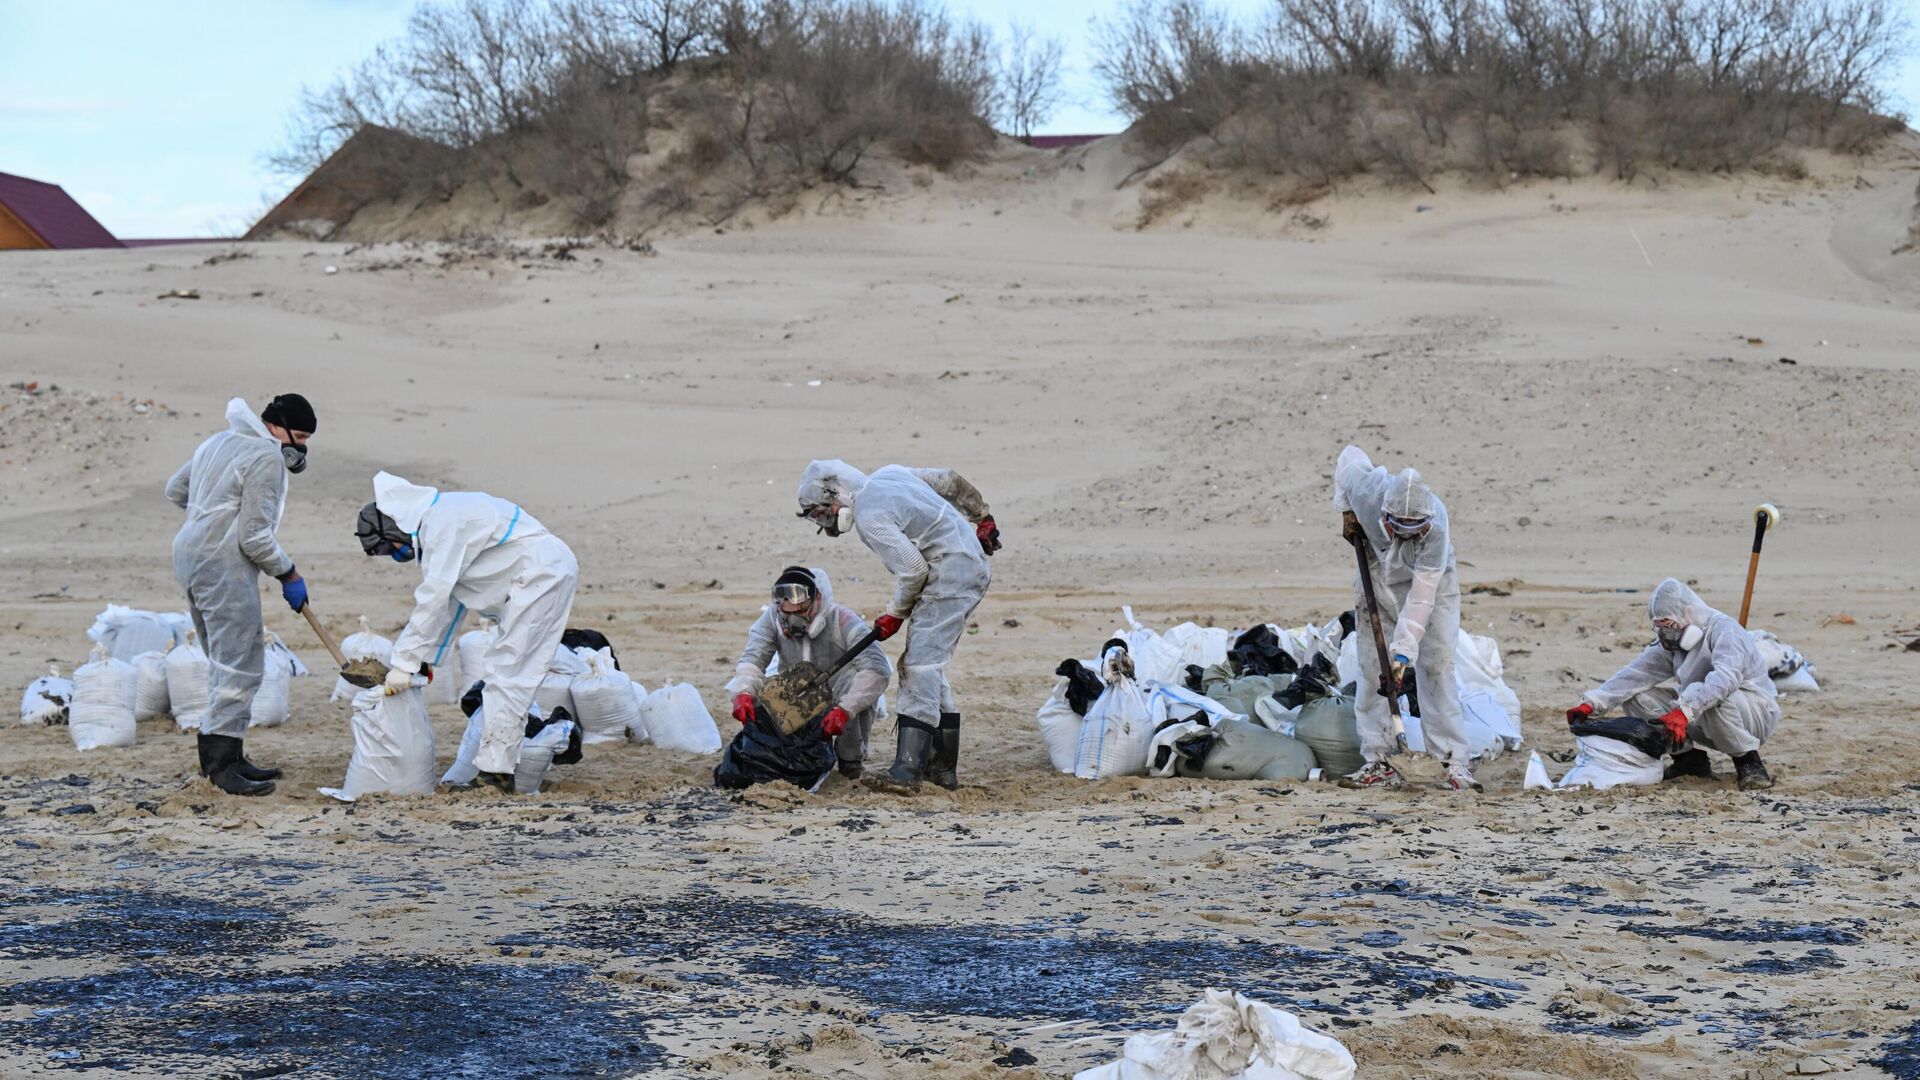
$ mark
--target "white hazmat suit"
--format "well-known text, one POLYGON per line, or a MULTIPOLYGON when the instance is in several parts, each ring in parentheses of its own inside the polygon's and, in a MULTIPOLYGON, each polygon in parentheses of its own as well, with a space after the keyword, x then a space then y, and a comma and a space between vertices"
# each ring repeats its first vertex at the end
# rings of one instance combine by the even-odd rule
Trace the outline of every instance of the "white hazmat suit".
POLYGON ((991 581, 991 567, 971 524, 989 515, 979 491, 953 471, 888 465, 868 476, 840 460, 815 460, 805 470, 796 496, 803 507, 838 501, 852 509, 853 528, 895 578, 895 588, 886 613, 907 620, 896 715, 929 724, 958 711, 947 675, 953 652, 991 581))
MULTIPOLYGON (((803 634, 792 637, 783 631, 777 605, 768 605, 752 625, 733 678, 724 686, 728 695, 757 694, 766 680, 768 666, 777 655, 782 671, 804 661, 822 670, 839 660, 850 646, 865 636, 870 628, 857 612, 834 602, 829 576, 822 568, 809 568, 816 590, 813 613, 803 634)), ((835 704, 849 713, 851 720, 835 742, 836 755, 841 762, 863 763, 868 754, 868 743, 877 708, 891 676, 891 665, 881 647, 875 642, 832 677, 831 686, 835 704)))
MULTIPOLYGON (((1427 752, 1452 766, 1469 767, 1471 756, 1454 668, 1459 626, 1460 590, 1446 507, 1412 468, 1395 474, 1373 464, 1365 452, 1350 445, 1339 454, 1334 477, 1334 508, 1354 513, 1367 538, 1366 548, 1383 627, 1388 629, 1389 653, 1411 659, 1427 752), (1396 538, 1384 525, 1384 515, 1428 519, 1431 527, 1417 539, 1396 538)), ((1385 762, 1397 749, 1393 702, 1379 695, 1379 652, 1365 637, 1357 651, 1361 671, 1355 707, 1363 757, 1369 762, 1385 762)), ((1355 573, 1355 616, 1363 634, 1369 617, 1364 587, 1355 573)))
POLYGON ((277 541, 276 533, 283 513, 288 479, 280 445, 243 398, 233 398, 226 408, 229 429, 206 440, 166 484, 166 496, 187 513, 171 548, 175 574, 188 599, 192 621, 209 659, 209 706, 200 731, 206 736, 244 737, 264 671, 264 644, 258 574, 279 577, 293 568, 293 562, 277 541))
POLYGON ((513 774, 531 704, 565 630, 578 580, 578 565, 570 548, 518 505, 478 492, 445 492, 411 483, 383 471, 373 479, 377 507, 411 535, 423 578, 415 594, 415 611, 393 644, 392 665, 398 671, 418 672, 423 664, 439 664, 453 648, 460 623, 469 609, 496 620, 499 626, 484 652, 480 671, 463 673, 468 680, 484 680, 482 736, 474 764, 483 773, 513 774))
POLYGON ((1632 714, 1655 720, 1678 707, 1688 718, 1688 741, 1737 757, 1755 751, 1771 736, 1781 717, 1776 690, 1751 634, 1730 616, 1708 606, 1685 584, 1669 577, 1656 587, 1648 605, 1652 620, 1673 619, 1683 628, 1699 627, 1702 631, 1692 649, 1670 649, 1657 641, 1605 683, 1587 692, 1581 700, 1600 714, 1625 704, 1632 714))

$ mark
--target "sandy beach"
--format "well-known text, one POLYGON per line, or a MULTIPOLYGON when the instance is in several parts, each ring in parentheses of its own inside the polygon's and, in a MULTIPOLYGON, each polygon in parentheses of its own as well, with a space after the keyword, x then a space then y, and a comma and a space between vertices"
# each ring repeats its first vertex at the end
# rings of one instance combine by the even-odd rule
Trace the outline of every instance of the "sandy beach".
MULTIPOLYGON (((64 728, 11 728, 0 747, 0 1074, 22 1077, 98 1075, 1056 1077, 1113 1058, 1125 1033, 1165 1027, 1208 986, 1255 994, 1345 1042, 1366 1078, 1920 1076, 1920 931, 1911 876, 1920 857, 1920 654, 1912 514, 1920 483, 1920 255, 1890 255, 1910 225, 1920 156, 1907 141, 1871 160, 1819 159, 1812 180, 1677 178, 1658 188, 1587 181, 1411 194, 1353 188, 1314 205, 1308 222, 1218 192, 1136 229, 1141 194, 1113 140, 1055 155, 1007 152, 963 179, 911 172, 785 215, 627 247, 271 243, 0 257, 0 384, 38 383, 0 398, 0 685, 84 661, 87 625, 108 602, 179 611, 168 548, 180 517, 160 491, 234 397, 304 392, 321 421, 280 532, 334 632, 402 625, 417 572, 360 555, 351 528, 376 470, 520 501, 576 550, 583 573, 572 625, 604 631, 643 684, 694 683, 730 738, 722 686, 773 577, 790 562, 827 567, 843 603, 877 614, 890 583, 869 551, 794 520, 793 489, 809 458, 954 467, 982 488, 1006 537, 992 588, 953 668, 965 719, 960 791, 893 797, 832 777, 820 791, 711 789, 712 758, 599 745, 537 799, 474 793, 332 802, 352 741, 327 677, 295 680, 292 719, 247 744, 288 774, 269 798, 225 798, 195 774, 192 738, 150 722, 134 748, 76 753, 64 728), (1446 793, 1426 760, 1405 791, 1141 778, 1088 783, 1052 772, 1033 723, 1061 658, 1090 655, 1130 606, 1146 625, 1322 622, 1350 605, 1352 563, 1330 506, 1332 461, 1351 442, 1391 468, 1414 464, 1451 508, 1468 630, 1499 640, 1531 750, 1570 752, 1562 712, 1646 643, 1648 591, 1670 575, 1737 612, 1756 503, 1784 511, 1761 565, 1753 618, 1816 662, 1824 692, 1786 698, 1767 793, 1696 780, 1596 794, 1522 791, 1525 750, 1483 766, 1484 796, 1446 793)), ((319 672, 326 654, 269 588, 266 622, 319 672)), ((463 718, 434 707, 441 761, 450 760, 463 718)))

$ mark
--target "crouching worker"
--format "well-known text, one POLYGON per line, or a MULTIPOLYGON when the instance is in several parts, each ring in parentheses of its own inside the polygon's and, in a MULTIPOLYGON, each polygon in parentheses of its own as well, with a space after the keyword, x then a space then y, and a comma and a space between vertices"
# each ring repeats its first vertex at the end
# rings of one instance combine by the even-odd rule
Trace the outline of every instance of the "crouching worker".
POLYGON ((869 476, 839 460, 814 460, 806 468, 797 491, 799 514, 833 537, 853 530, 895 578, 895 590, 886 612, 874 621, 881 641, 908 627, 896 708, 897 750, 886 780, 896 788, 916 789, 924 776, 949 789, 956 787, 961 717, 947 677, 952 655, 992 579, 987 557, 1000 548, 999 531, 980 491, 954 471, 887 465, 869 476))
POLYGON ((1659 720, 1672 737, 1673 757, 1665 777, 1695 776, 1714 779, 1705 746, 1733 757, 1739 786, 1742 790, 1770 789, 1772 780, 1757 751, 1775 730, 1781 716, 1775 688, 1750 634, 1735 619, 1706 605, 1690 587, 1670 577, 1656 586, 1648 607, 1657 641, 1604 684, 1586 693, 1578 706, 1567 712, 1569 723, 1624 705, 1632 713, 1659 720))
MULTIPOLYGON (((734 676, 724 687, 732 697, 732 716, 743 725, 755 719, 756 697, 766 681, 768 665, 777 655, 782 671, 804 661, 823 671, 838 661, 870 631, 858 613, 834 601, 826 571, 795 566, 786 568, 773 585, 772 602, 752 625, 734 676)), ((891 676, 891 665, 877 643, 870 644, 830 679, 834 707, 827 713, 821 729, 834 739, 840 772, 851 779, 861 776, 876 708, 891 676)))
POLYGON ((430 673, 452 647, 461 621, 469 609, 496 620, 499 626, 482 659, 481 671, 466 674, 484 683, 481 738, 474 760, 479 781, 512 791, 528 714, 566 627, 579 573, 571 549, 518 505, 478 492, 445 492, 411 483, 383 471, 374 478, 375 501, 361 509, 356 531, 365 553, 421 563, 422 581, 415 593, 415 611, 394 643, 387 690, 394 694, 409 687, 413 674, 430 673))
MULTIPOLYGON (((581 726, 564 707, 556 707, 550 717, 531 714, 526 717, 514 778, 514 792, 523 795, 538 794, 551 765, 575 764, 584 758, 581 726)), ((478 770, 474 762, 484 730, 483 702, 486 684, 483 680, 472 684, 461 698, 460 706, 468 721, 468 726, 453 764, 439 783, 456 787, 473 787, 477 785, 478 770)))

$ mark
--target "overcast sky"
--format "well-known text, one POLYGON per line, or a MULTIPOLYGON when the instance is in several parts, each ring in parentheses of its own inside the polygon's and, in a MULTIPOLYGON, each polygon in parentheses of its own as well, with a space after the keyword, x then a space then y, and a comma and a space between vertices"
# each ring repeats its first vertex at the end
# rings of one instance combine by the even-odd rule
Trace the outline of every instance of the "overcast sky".
MULTIPOLYGON (((281 142, 288 114, 302 85, 320 86, 401 31, 414 0, 172 0, 164 4, 125 0, 0 0, 0 170, 61 184, 110 229, 121 236, 188 236, 237 232, 288 186, 265 171, 259 159, 281 142)), ((1015 16, 1066 42, 1068 103, 1041 131, 1055 133, 1109 132, 1123 125, 1091 80, 1087 51, 1089 18, 1116 10, 1120 0, 951 0, 947 8, 1002 29, 1015 16)), ((1920 111, 1920 58, 1910 58, 1897 87, 1898 105, 1910 115, 1920 111)), ((1265 7, 1265 0, 1231 0, 1228 6, 1250 13, 1265 7)), ((1920 25, 1920 0, 1904 1, 1920 25)))

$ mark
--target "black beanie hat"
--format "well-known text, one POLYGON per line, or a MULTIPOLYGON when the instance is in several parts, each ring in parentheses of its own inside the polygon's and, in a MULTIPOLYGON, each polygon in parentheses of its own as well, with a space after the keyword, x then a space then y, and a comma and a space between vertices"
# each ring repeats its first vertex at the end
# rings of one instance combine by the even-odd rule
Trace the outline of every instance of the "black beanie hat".
POLYGON ((259 414, 262 420, 285 428, 290 431, 302 431, 310 434, 317 431, 317 419, 311 404, 300 394, 288 393, 276 396, 259 414))
POLYGON ((817 596, 819 591, 817 582, 807 568, 799 566, 790 566, 785 569, 775 583, 775 587, 788 584, 799 584, 806 587, 810 595, 817 596))

